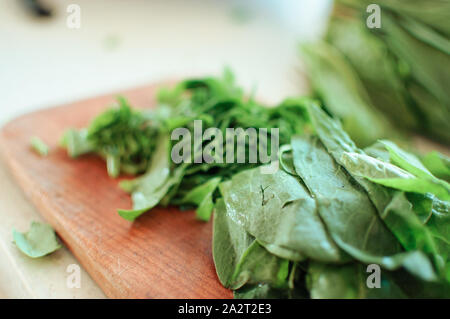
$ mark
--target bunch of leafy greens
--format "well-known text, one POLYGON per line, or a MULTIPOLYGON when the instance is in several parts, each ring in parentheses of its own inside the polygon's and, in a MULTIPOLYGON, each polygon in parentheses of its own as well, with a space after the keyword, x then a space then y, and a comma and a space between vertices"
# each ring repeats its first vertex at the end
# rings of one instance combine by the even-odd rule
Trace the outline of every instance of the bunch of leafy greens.
MULTIPOLYGON (((120 173, 143 174, 134 179, 121 182, 120 186, 132 194, 133 210, 118 210, 122 217, 132 220, 155 206, 172 204, 182 207, 196 207, 198 219, 208 220, 214 209, 213 256, 218 276, 224 286, 233 290, 236 298, 345 298, 450 297, 450 214, 449 159, 438 153, 431 153, 420 159, 387 140, 383 140, 363 150, 357 147, 338 121, 332 118, 311 99, 288 99, 273 108, 268 108, 245 96, 234 84, 230 73, 225 73, 225 77, 187 80, 170 89, 162 89, 158 94, 159 106, 152 110, 133 110, 124 99, 119 99, 119 107, 110 109, 96 117, 87 129, 67 130, 62 142, 72 156, 93 152, 105 158, 109 175, 115 177, 120 173), (195 159, 203 154, 194 146, 190 160, 175 164, 170 155, 176 145, 171 136, 175 128, 186 128, 193 137, 195 120, 202 120, 203 130, 216 127, 225 135, 225 128, 279 128, 280 149, 278 155, 280 169, 271 175, 262 169, 268 164, 259 161, 242 163, 219 161, 196 163, 195 159), (367 282, 366 266, 377 263, 381 268, 380 288, 369 289, 367 282)), ((202 149, 209 146, 209 140, 203 140, 202 149)), ((245 152, 249 152, 250 146, 246 139, 245 152)), ((378 135, 371 133, 366 142, 378 135)), ((356 121, 346 125, 352 129, 356 121)), ((366 125, 370 127, 371 120, 367 119, 366 125)))
POLYGON ((67 148, 69 154, 73 157, 88 153, 95 153, 105 158, 109 175, 115 177, 122 173, 134 174, 145 173, 135 179, 121 182, 120 186, 126 191, 132 194, 133 206, 131 210, 120 209, 119 213, 124 219, 133 220, 158 204, 165 205, 171 204, 189 208, 196 207, 197 217, 202 220, 209 220, 218 194, 218 184, 243 170, 261 165, 259 157, 254 163, 240 163, 225 161, 227 151, 224 140, 222 160, 198 163, 195 159, 202 155, 201 149, 208 146, 209 141, 205 140, 194 149, 195 145, 190 145, 192 150, 191 158, 176 165, 171 159, 171 149, 178 141, 171 141, 171 134, 175 128, 185 128, 189 130, 191 137, 194 137, 194 120, 201 120, 203 132, 209 128, 218 128, 225 137, 227 128, 242 128, 242 132, 236 132, 234 143, 242 136, 245 140, 245 154, 249 154, 249 141, 244 130, 251 128, 263 128, 267 130, 270 151, 271 128, 279 128, 279 143, 288 143, 292 135, 302 133, 305 128, 306 115, 302 100, 287 99, 279 105, 271 108, 266 107, 251 98, 244 97, 242 90, 235 85, 232 74, 227 70, 222 78, 193 79, 184 81, 171 89, 163 88, 158 93, 159 106, 155 109, 136 110, 131 108, 123 98, 119 98, 119 107, 110 109, 96 117, 88 127, 80 130, 70 129, 64 134, 62 145, 67 148))
POLYGON ((416 157, 388 141, 381 141, 364 150, 357 147, 338 122, 331 118, 313 102, 304 104, 314 129, 313 135, 293 136, 289 144, 281 148, 280 162, 283 169, 274 174, 262 174, 258 167, 238 173, 219 185, 222 197, 217 202, 214 216, 213 255, 219 279, 224 286, 234 290, 236 298, 405 298, 450 297, 450 184, 436 177, 433 173, 449 172, 448 158, 431 154, 423 163, 416 157), (381 267, 381 277, 379 282, 366 271, 371 263, 381 267), (371 283, 379 288, 369 288, 371 283))
POLYGON ((302 54, 308 70, 313 89, 330 113, 342 119, 343 126, 359 146, 366 146, 380 138, 388 137, 392 132, 392 126, 402 130, 414 130, 445 143, 450 143, 450 96, 448 92, 450 57, 450 2, 437 0, 384 0, 376 2, 381 8, 381 28, 367 28, 366 21, 369 15, 366 10, 371 1, 349 0, 337 0, 335 13, 330 22, 325 42, 303 45, 302 54))

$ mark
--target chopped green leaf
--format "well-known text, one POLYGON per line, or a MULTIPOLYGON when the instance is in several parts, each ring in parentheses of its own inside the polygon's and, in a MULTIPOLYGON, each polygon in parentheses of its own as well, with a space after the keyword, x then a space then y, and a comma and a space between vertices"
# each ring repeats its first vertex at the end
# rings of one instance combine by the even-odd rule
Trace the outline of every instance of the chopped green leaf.
POLYGON ((49 148, 48 147, 40 138, 35 136, 36 137, 32 137, 30 141, 32 147, 39 155, 43 156, 47 156, 49 152, 49 148))
POLYGON ((24 233, 21 233, 13 229, 13 235, 14 241, 17 247, 26 255, 32 258, 37 258, 42 257, 51 253, 57 250, 61 247, 57 239, 54 231, 50 225, 44 224, 36 222, 32 222, 29 231, 24 233))

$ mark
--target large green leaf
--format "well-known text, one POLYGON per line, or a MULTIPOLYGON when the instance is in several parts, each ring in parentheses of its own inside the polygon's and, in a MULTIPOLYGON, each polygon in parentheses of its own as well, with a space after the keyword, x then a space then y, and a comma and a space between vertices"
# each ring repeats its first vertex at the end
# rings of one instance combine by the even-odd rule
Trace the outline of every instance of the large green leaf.
POLYGON ((213 238, 212 245, 213 257, 217 274, 221 283, 226 287, 229 287, 237 285, 233 281, 233 277, 236 268, 241 258, 250 245, 254 242, 254 238, 245 231, 241 226, 228 216, 223 199, 219 199, 216 204, 213 221, 213 238))
MULTIPOLYGON (((307 107, 314 127, 322 142, 330 153, 338 163, 342 165, 366 191, 373 204, 377 209, 379 216, 383 216, 388 210, 387 209, 392 202, 393 196, 393 192, 382 186, 376 184, 365 178, 352 174, 351 166, 347 166, 343 160, 346 153, 351 153, 358 157, 362 157, 366 156, 363 151, 356 147, 337 121, 333 120, 329 117, 318 107, 312 104, 307 107)), ((361 253, 358 258, 362 261, 369 263, 374 262, 384 266, 386 269, 394 269, 402 265, 416 275, 427 280, 435 279, 436 275, 434 273, 433 266, 424 254, 419 251, 412 251, 408 254, 393 255, 391 258, 383 258, 377 261, 377 257, 354 249, 354 247, 348 245, 347 250, 354 250, 354 253, 361 253)), ((395 231, 399 227, 394 223, 390 224, 391 219, 385 219, 384 222, 391 231, 395 231)), ((404 201, 402 205, 407 208, 410 203, 404 198, 397 198, 397 201, 404 201)), ((346 243, 340 243, 341 247, 346 243)))
POLYGON ((388 187, 397 189, 403 191, 424 194, 432 193, 441 198, 446 200, 450 200, 450 188, 447 187, 447 183, 434 177, 423 172, 420 175, 424 177, 418 177, 409 172, 402 169, 396 166, 371 157, 364 154, 344 152, 340 160, 346 169, 353 175, 365 178, 375 183, 388 187))
POLYGON ((217 204, 214 216, 213 249, 213 256, 218 276, 223 285, 234 290, 240 288, 246 284, 266 284, 278 289, 287 288, 288 284, 289 266, 289 261, 271 254, 247 233, 244 228, 233 220, 228 214, 222 199, 220 199, 217 204))
POLYGON ((264 246, 272 253, 291 260, 302 260, 306 257, 321 261, 336 262, 348 259, 336 245, 328 234, 318 214, 315 201, 301 184, 298 179, 280 170, 273 174, 262 174, 259 168, 242 172, 234 176, 230 182, 221 185, 221 189, 229 214, 238 222, 264 246))
POLYGON ((359 252, 366 254, 380 257, 393 255, 400 251, 400 247, 390 231, 383 223, 364 190, 352 182, 351 178, 326 150, 320 140, 314 137, 293 137, 292 143, 295 170, 316 200, 319 214, 335 242, 344 250, 355 258, 359 260, 359 252), (346 249, 350 246, 351 250, 346 249))
POLYGON ((394 164, 398 166, 419 177, 426 178, 432 177, 432 175, 416 156, 402 149, 392 142, 387 140, 383 140, 379 142, 381 142, 386 148, 389 152, 390 156, 390 161, 394 164))

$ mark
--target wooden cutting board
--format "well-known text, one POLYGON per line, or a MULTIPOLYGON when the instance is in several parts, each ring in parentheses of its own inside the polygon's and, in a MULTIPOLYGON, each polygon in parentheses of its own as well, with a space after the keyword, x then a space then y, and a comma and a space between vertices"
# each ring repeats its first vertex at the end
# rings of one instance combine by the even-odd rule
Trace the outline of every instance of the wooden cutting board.
MULTIPOLYGON (((211 246, 212 224, 197 221, 192 211, 182 212, 175 208, 156 208, 132 222, 122 219, 116 212, 117 208, 131 208, 131 197, 117 187, 118 181, 107 177, 104 161, 94 156, 83 156, 75 160, 69 158, 64 150, 58 147, 59 138, 68 127, 80 128, 86 126, 90 120, 115 101, 116 93, 21 116, 4 126, 0 135, 0 147, 4 159, 18 183, 43 216, 55 229, 66 245, 107 295, 114 298, 232 298, 232 293, 221 285, 216 275, 212 257, 211 246), (50 146, 51 150, 47 157, 39 157, 30 148, 29 143, 31 136, 38 136, 50 146)), ((155 105, 155 92, 159 86, 149 86, 119 93, 137 107, 151 107, 155 105)))

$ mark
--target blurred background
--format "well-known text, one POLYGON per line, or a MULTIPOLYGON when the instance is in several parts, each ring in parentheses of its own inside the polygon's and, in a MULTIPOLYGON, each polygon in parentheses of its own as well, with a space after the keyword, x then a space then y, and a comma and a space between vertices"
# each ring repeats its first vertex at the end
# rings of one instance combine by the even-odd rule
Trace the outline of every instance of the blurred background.
POLYGON ((201 75, 218 75, 226 65, 234 70, 239 83, 249 90, 256 90, 257 96, 269 103, 274 103, 289 95, 302 93, 305 89, 305 81, 299 72, 298 41, 317 38, 323 33, 332 4, 331 0, 227 0, 131 0, 127 1, 111 0, 53 0, 39 1, 45 9, 51 10, 51 15, 45 10, 37 11, 33 0, 0 0, 0 88, 2 100, 0 116, 0 123, 37 108, 42 108, 157 81, 201 75), (79 29, 67 27, 68 12, 67 7, 71 4, 78 4, 81 10, 79 29))

